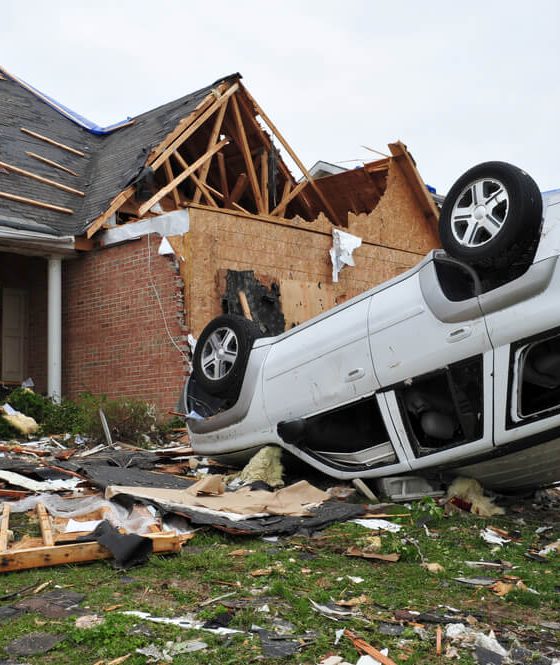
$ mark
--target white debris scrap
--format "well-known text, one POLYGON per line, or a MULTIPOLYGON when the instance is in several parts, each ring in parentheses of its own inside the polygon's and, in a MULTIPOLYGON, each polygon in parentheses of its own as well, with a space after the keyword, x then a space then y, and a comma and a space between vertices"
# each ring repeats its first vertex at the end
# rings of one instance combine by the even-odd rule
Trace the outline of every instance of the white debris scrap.
POLYGON ((332 278, 333 282, 338 282, 338 276, 344 265, 355 266, 355 262, 352 255, 354 250, 361 246, 362 239, 347 232, 336 229, 332 229, 333 241, 333 246, 329 251, 332 263, 332 278))
POLYGON ((149 612, 135 611, 125 611, 120 613, 127 616, 133 616, 148 621, 156 623, 167 624, 174 625, 184 629, 200 629, 209 632, 221 635, 240 633, 243 631, 222 627, 217 629, 203 628, 204 622, 195 619, 194 615, 184 615, 177 617, 162 617, 152 616, 149 612))
POLYGON ((483 529, 485 530, 481 530, 480 534, 483 540, 487 543, 500 546, 500 547, 507 543, 511 542, 511 539, 508 539, 501 536, 494 531, 488 528, 483 529))
POLYGON ((393 523, 387 520, 373 518, 375 519, 355 519, 351 521, 366 528, 379 531, 379 530, 388 531, 393 533, 397 533, 401 530, 401 526, 399 524, 393 523))

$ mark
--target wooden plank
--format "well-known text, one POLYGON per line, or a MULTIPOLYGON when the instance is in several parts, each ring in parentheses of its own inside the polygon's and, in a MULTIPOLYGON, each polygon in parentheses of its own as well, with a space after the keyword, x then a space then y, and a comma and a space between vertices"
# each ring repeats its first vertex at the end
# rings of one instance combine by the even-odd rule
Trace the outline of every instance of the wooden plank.
POLYGON ((29 198, 5 192, 0 192, 0 198, 3 198, 26 204, 51 210, 68 214, 73 214, 74 210, 72 209, 29 198))
POLYGON ((241 290, 238 294, 239 301, 245 318, 253 322, 253 318, 251 312, 245 292, 241 290))
MULTIPOLYGON (((286 180, 284 184, 283 190, 281 198, 281 202, 287 199, 292 185, 291 181, 286 180)), ((283 216, 285 206, 282 206, 282 202, 274 209, 272 215, 276 211, 278 211, 279 216, 283 216)))
POLYGON ((241 173, 238 177, 235 184, 230 196, 226 198, 225 203, 225 207, 231 208, 232 205, 237 203, 237 202, 244 192, 248 184, 248 177, 246 173, 241 173))
MULTIPOLYGON (((220 109, 217 115, 207 146, 207 152, 214 145, 217 143, 220 133, 228 104, 227 99, 226 102, 220 109)), ((201 168, 198 177, 201 184, 206 184, 208 173, 211 165, 212 159, 209 159, 201 168)), ((200 198, 203 193, 203 189, 199 185, 194 197, 193 200, 197 204, 200 200, 200 198)))
POLYGON ((43 503, 39 502, 36 505, 36 510, 39 521, 40 528, 43 541, 45 546, 54 546, 54 541, 51 523, 50 518, 43 503))
POLYGON ((347 220, 339 220, 333 209, 299 158, 285 139, 260 106, 243 85, 241 86, 243 91, 254 106, 255 110, 261 118, 266 124, 296 164, 311 186, 315 191, 325 207, 333 223, 338 224, 343 224, 347 220))
POLYGON ((239 88, 239 84, 237 83, 232 86, 211 106, 181 133, 177 137, 172 143, 168 146, 157 156, 152 161, 148 160, 147 165, 151 166, 154 170, 158 169, 171 154, 208 120, 214 113, 218 111, 239 88))
MULTIPOLYGON (((165 171, 168 183, 172 181, 174 177, 171 165, 169 159, 165 161, 164 166, 165 171)), ((173 198, 174 198, 175 205, 178 209, 180 203, 179 195, 176 187, 172 191, 173 198)))
POLYGON ((139 216, 142 217, 154 205, 158 202, 172 190, 192 174, 214 154, 220 150, 229 143, 229 139, 224 139, 214 146, 180 174, 174 178, 172 182, 162 188, 145 203, 139 208, 139 216))
POLYGON ((79 177, 79 174, 74 171, 55 161, 42 156, 30 151, 26 151, 26 155, 27 155, 37 160, 50 166, 58 169, 75 177, 79 177))
MULTIPOLYGON (((207 201, 210 205, 214 207, 219 207, 215 201, 211 195, 206 185, 201 182, 194 172, 190 176, 200 192, 204 195, 207 201)), ((188 164, 180 154, 177 150, 173 155, 185 170, 189 168, 188 164)))
MULTIPOLYGON (((112 558, 111 552, 95 542, 88 543, 75 543, 59 545, 34 547, 17 550, 8 550, 0 554, 0 572, 6 572, 73 563, 82 563, 102 559, 112 558)), ((153 553, 179 552, 185 537, 173 534, 146 534, 153 541, 153 553)))
POLYGON ((403 143, 399 141, 398 142, 389 144, 389 148, 394 158, 401 168, 417 199, 427 220, 435 226, 439 219, 439 211, 432 196, 429 192, 420 175, 410 154, 403 143))
POLYGON ((225 162, 225 155, 221 152, 217 154, 217 158, 220 178, 220 184, 224 198, 227 199, 229 195, 229 186, 227 176, 227 172, 225 162))
POLYGON ((232 105, 236 124, 239 135, 240 145, 242 153, 248 172, 249 180, 256 204, 257 209, 259 213, 263 213, 263 203, 260 191, 254 164, 252 158, 246 133, 243 123, 239 106, 236 96, 232 97, 232 105))
POLYGON ((294 189, 287 194, 284 193, 281 201, 275 209, 270 213, 272 216, 276 215, 283 216, 285 212, 287 206, 302 190, 308 184, 306 180, 302 180, 294 189))
POLYGON ((64 191, 83 197, 86 196, 84 192, 68 186, 61 183, 20 168, 16 166, 0 161, 0 167, 1 167, 18 174, 38 181, 45 184, 49 185, 64 191))
POLYGON ((263 202, 264 213, 268 215, 269 209, 269 195, 268 180, 269 176, 268 167, 268 159, 269 155, 267 150, 263 148, 263 152, 261 154, 260 177, 261 189, 261 194, 263 202))
POLYGON ((0 522, 0 552, 6 551, 8 546, 9 528, 10 504, 4 501, 2 516, 0 522))
POLYGON ((51 145, 58 147, 71 153, 77 155, 81 157, 85 157, 87 155, 81 151, 62 143, 43 135, 23 127, 19 129, 24 133, 28 135, 43 141, 51 145))
POLYGON ((148 164, 159 156, 189 125, 215 101, 215 95, 210 92, 202 101, 197 108, 184 118, 180 120, 172 131, 165 137, 161 143, 154 147, 148 156, 147 160, 148 164))
POLYGON ((126 201, 134 195, 135 191, 135 186, 131 185, 124 190, 115 197, 105 212, 94 220, 92 224, 88 228, 86 232, 86 236, 89 240, 95 233, 126 201))

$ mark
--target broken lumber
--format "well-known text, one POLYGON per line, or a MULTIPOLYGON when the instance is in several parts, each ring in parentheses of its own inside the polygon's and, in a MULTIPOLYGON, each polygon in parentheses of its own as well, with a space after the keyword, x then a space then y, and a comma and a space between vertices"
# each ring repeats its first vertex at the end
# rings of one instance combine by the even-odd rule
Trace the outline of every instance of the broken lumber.
POLYGON ((54 140, 46 136, 30 130, 23 127, 19 129, 24 133, 28 135, 65 150, 71 153, 83 157, 87 156, 81 151, 62 143, 54 140))
POLYGON ((5 162, 0 161, 0 166, 19 175, 30 178, 59 189, 82 197, 86 196, 84 192, 61 183, 20 168, 5 162))
POLYGON ((0 192, 0 197, 3 198, 30 205, 68 214, 73 214, 75 210, 68 208, 52 204, 38 200, 28 198, 6 192, 0 192))

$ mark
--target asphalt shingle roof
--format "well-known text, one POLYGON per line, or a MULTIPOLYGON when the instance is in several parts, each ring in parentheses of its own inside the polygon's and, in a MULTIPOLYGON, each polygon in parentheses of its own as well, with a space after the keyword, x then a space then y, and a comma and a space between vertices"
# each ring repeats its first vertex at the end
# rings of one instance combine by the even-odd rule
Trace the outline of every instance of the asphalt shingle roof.
POLYGON ((0 197, 0 218, 10 218, 12 225, 16 219, 23 224, 45 225, 58 235, 81 235, 96 217, 106 210, 111 200, 139 174, 150 151, 162 141, 181 119, 189 115, 206 95, 221 82, 237 80, 240 74, 225 77, 204 88, 134 118, 134 123, 104 135, 96 135, 58 111, 32 91, 4 73, 0 80, 0 161, 57 181, 84 192, 86 197, 63 191, 0 167, 0 191, 46 202, 74 210, 72 214, 50 210, 10 200, 0 197), (77 155, 24 133, 21 128, 28 129, 83 152, 85 156, 77 155), (46 164, 25 153, 32 152, 58 163, 77 174, 73 175, 46 164))

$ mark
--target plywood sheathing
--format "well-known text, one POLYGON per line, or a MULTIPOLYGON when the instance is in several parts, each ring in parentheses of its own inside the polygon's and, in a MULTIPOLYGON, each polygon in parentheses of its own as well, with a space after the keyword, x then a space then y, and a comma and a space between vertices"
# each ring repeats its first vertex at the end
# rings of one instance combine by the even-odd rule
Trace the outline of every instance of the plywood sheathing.
POLYGON ((348 231, 372 243, 383 246, 423 255, 433 248, 439 246, 437 231, 437 209, 433 216, 427 217, 424 209, 419 203, 417 195, 398 160, 393 158, 388 165, 386 189, 375 208, 371 212, 360 214, 348 213, 348 231))
MULTIPOLYGON (((279 282, 292 281, 311 284, 310 291, 320 288, 318 284, 329 285, 329 303, 343 301, 415 265, 424 253, 389 248, 372 243, 366 236, 362 245, 355 253, 356 267, 343 270, 338 284, 332 284, 332 271, 329 253, 332 243, 332 225, 323 218, 311 223, 242 215, 192 206, 190 210, 190 229, 185 238, 188 245, 191 267, 183 269, 182 275, 185 282, 187 310, 186 316, 189 329, 196 338, 208 321, 221 313, 221 302, 218 278, 221 270, 252 270, 259 275, 269 275, 279 282)), ((322 306, 319 302, 317 311, 310 311, 310 305, 301 306, 307 314, 313 315, 320 312, 322 306)), ((299 321, 300 315, 293 308, 289 315, 291 322, 299 321)))

